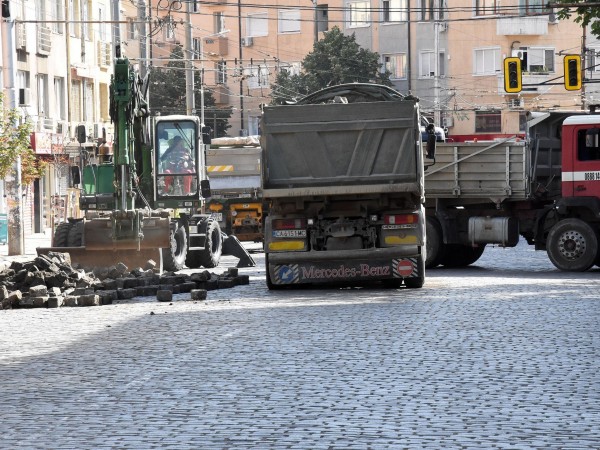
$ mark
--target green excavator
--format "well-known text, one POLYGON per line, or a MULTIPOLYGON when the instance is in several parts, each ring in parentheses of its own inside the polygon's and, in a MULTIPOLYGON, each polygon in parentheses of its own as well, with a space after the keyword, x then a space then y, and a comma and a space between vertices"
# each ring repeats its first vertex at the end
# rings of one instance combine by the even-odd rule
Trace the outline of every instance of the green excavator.
POLYGON ((56 227, 51 248, 37 248, 38 254, 46 254, 51 251, 68 252, 73 263, 78 263, 86 267, 109 267, 120 261, 129 267, 144 267, 149 260, 162 264, 162 270, 175 271, 186 268, 216 268, 222 255, 232 255, 239 258, 238 267, 253 267, 255 262, 236 237, 225 235, 211 215, 201 213, 204 200, 210 197, 210 186, 205 165, 205 155, 211 139, 196 116, 173 115, 151 117, 148 105, 148 77, 142 79, 127 58, 118 58, 115 62, 110 88, 110 115, 114 128, 114 141, 111 147, 105 143, 98 147, 96 157, 74 170, 74 183, 80 187, 79 205, 83 218, 71 218, 56 227))

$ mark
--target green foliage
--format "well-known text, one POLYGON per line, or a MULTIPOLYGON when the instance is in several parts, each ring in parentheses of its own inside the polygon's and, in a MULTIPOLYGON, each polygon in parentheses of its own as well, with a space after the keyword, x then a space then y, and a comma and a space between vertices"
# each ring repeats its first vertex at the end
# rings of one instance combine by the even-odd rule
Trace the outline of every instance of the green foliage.
POLYGON ((0 92, 0 177, 5 178, 11 171, 14 163, 20 155, 21 159, 21 183, 27 184, 43 175, 46 164, 38 159, 30 145, 30 137, 32 130, 32 126, 31 122, 27 121, 23 123, 19 123, 21 117, 18 110, 9 108, 5 106, 3 96, 0 92))
POLYGON ((325 33, 323 39, 314 44, 313 51, 306 56, 302 62, 303 72, 297 75, 291 75, 285 71, 280 71, 277 76, 275 82, 272 86, 272 103, 279 104, 293 100, 327 87, 339 84, 356 82, 384 84, 390 86, 389 72, 381 73, 380 54, 360 47, 356 42, 355 35, 344 35, 338 27, 334 27, 331 31, 325 33))
MULTIPOLYGON (((178 45, 174 49, 170 56, 171 61, 164 67, 152 67, 150 75, 149 101, 151 114, 167 115, 172 114, 186 114, 186 84, 184 55, 182 46, 178 45)), ((229 120, 232 114, 232 108, 216 108, 214 96, 209 88, 204 88, 205 120, 210 127, 214 126, 213 116, 217 115, 217 129, 214 137, 224 137, 230 127, 229 120), (209 109, 210 113, 206 114, 209 109)), ((195 72, 194 81, 194 92, 195 108, 199 115, 201 104, 201 76, 200 72, 195 72)))
POLYGON ((557 11, 557 17, 560 19, 569 19, 574 16, 574 22, 579 24, 583 27, 587 27, 591 22, 591 32, 595 37, 600 37, 600 21, 595 19, 600 19, 600 6, 588 6, 590 2, 589 0, 557 0, 553 2, 558 4, 565 3, 571 4, 576 3, 581 3, 583 6, 573 7, 569 7, 559 8, 557 11))

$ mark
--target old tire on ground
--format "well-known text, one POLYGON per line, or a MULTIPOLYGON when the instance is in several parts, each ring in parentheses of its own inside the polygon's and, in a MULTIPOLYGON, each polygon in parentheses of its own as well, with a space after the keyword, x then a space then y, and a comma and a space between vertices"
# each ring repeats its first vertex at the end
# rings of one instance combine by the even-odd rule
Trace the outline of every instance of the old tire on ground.
POLYGON ((200 225, 200 232, 206 234, 205 242, 205 246, 204 250, 197 250, 189 252, 187 258, 187 265, 192 268, 204 267, 207 268, 213 268, 218 266, 222 253, 222 239, 220 227, 217 221, 211 218, 209 218, 200 225))
POLYGON ((583 272, 587 270, 595 264, 598 253, 598 234, 590 225, 579 219, 570 218, 560 221, 551 228, 548 237, 546 246, 549 259, 559 270, 583 272))
POLYGON ((188 244, 188 238, 186 228, 180 222, 171 222, 170 239, 170 247, 161 249, 163 261, 163 269, 167 271, 176 271, 181 270, 185 267, 188 244))
POLYGON ((69 231, 67 239, 67 247, 79 247, 83 245, 84 221, 78 221, 73 223, 69 231))
POLYGON ((465 267, 477 261, 482 255, 485 249, 485 244, 474 247, 458 244, 450 244, 446 246, 446 251, 440 263, 446 267, 453 268, 465 267))
POLYGON ((64 222, 57 225, 52 243, 53 247, 67 247, 69 231, 70 231, 72 224, 68 222, 64 222))
POLYGON ((436 267, 440 264, 444 256, 446 250, 446 246, 443 241, 443 235, 442 228, 437 218, 431 216, 426 218, 426 256, 425 267, 428 269, 436 267))

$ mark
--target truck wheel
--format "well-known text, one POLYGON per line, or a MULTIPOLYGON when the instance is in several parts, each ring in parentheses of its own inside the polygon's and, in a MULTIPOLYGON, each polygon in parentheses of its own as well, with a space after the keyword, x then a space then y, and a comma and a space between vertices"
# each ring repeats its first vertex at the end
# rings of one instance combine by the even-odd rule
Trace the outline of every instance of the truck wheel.
POLYGON ((185 266, 188 244, 188 236, 185 228, 180 222, 174 222, 171 224, 170 237, 170 247, 162 249, 163 265, 164 270, 176 272, 174 271, 182 270, 185 266))
POLYGON ((438 220, 434 217, 428 217, 426 220, 426 256, 425 267, 428 269, 436 267, 440 264, 444 256, 446 250, 446 246, 443 241, 443 234, 441 226, 438 220))
POLYGON ((222 252, 222 237, 220 228, 218 222, 212 218, 208 218, 201 226, 206 236, 205 241, 205 246, 204 250, 201 250, 190 252, 187 259, 188 266, 194 268, 202 266, 206 268, 213 268, 218 266, 222 252))
POLYGON ((78 247, 82 246, 83 241, 84 225, 84 221, 78 221, 73 223, 69 231, 67 239, 67 247, 78 247))
POLYGON ((72 224, 68 222, 64 222, 57 225, 54 236, 53 243, 53 247, 67 247, 68 237, 70 229, 72 224))
POLYGON ((446 246, 446 252, 440 263, 446 267, 453 268, 465 267, 474 263, 481 257, 485 249, 485 244, 474 247, 458 244, 450 244, 446 246))
POLYGON ((587 270, 595 264, 598 251, 598 233, 582 220, 572 218, 560 221, 550 229, 547 242, 547 253, 550 260, 558 269, 566 271, 573 271, 582 272, 587 270))

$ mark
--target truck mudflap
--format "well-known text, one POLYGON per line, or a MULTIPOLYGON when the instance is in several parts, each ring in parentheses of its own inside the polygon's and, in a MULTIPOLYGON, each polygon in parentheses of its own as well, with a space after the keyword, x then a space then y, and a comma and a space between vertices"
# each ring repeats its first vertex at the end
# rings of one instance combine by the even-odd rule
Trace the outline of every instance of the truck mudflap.
POLYGON ((267 267, 271 283, 275 285, 292 285, 310 283, 366 282, 391 280, 400 281, 407 279, 424 277, 424 265, 421 257, 401 257, 403 258, 379 259, 347 260, 308 261, 284 263, 269 262, 267 267))

